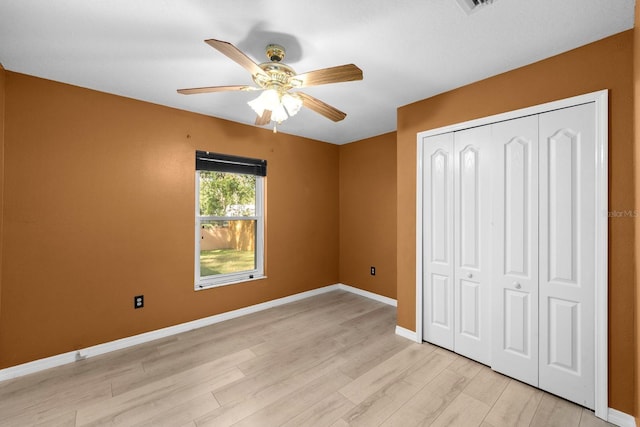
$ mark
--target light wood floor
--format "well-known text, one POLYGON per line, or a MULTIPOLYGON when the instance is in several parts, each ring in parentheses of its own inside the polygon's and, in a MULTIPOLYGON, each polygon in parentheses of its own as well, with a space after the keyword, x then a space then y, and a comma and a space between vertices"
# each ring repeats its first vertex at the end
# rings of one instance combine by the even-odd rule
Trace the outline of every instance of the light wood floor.
POLYGON ((0 383, 0 426, 83 426, 87 425, 210 426, 427 426, 599 426, 607 425, 585 409, 496 373, 485 366, 426 343, 421 345, 395 335, 395 308, 346 292, 336 291, 161 340, 0 383))

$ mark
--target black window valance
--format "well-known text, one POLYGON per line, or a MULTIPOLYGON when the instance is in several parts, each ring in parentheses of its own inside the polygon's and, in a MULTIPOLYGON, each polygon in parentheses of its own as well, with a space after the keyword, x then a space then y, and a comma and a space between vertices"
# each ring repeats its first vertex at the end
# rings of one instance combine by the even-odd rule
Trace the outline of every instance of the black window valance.
POLYGON ((265 160, 250 158, 229 155, 202 151, 196 151, 195 161, 196 165, 196 170, 214 171, 236 173, 248 174, 260 176, 266 176, 267 168, 267 161, 265 160))

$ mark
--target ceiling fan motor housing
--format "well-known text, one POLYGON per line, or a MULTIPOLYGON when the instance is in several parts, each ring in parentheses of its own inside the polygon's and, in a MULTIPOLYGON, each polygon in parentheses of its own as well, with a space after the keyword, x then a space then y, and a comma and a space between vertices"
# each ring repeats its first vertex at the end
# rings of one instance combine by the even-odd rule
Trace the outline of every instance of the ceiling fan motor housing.
POLYGON ((296 74, 294 70, 289 66, 281 62, 285 56, 285 48, 277 44, 270 44, 266 46, 266 54, 270 61, 258 65, 267 75, 258 74, 253 76, 253 80, 263 89, 275 89, 281 94, 296 86, 296 82, 293 78, 296 74))
POLYGON ((265 71, 266 75, 262 74, 253 75, 253 80, 262 88, 273 88, 278 87, 282 90, 286 91, 294 86, 296 82, 293 78, 296 74, 294 70, 284 63, 272 62, 267 62, 258 65, 265 71))

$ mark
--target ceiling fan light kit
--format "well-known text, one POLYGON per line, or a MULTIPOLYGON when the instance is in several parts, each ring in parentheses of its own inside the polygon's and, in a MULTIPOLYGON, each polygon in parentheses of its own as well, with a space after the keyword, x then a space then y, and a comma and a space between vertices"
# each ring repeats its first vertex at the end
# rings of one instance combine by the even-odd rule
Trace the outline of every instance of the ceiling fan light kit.
POLYGON ((179 89, 177 92, 185 95, 225 91, 245 91, 260 90, 264 91, 257 97, 247 103, 257 115, 255 124, 261 126, 273 121, 276 133, 276 125, 290 117, 296 115, 303 106, 333 121, 339 121, 347 117, 345 113, 305 93, 297 91, 289 92, 294 89, 333 83, 359 80, 363 78, 362 70, 353 64, 349 64, 298 74, 289 66, 281 62, 284 58, 286 53, 284 47, 276 44, 270 44, 266 46, 266 54, 269 62, 258 64, 230 43, 213 39, 204 41, 242 66, 250 72, 257 87, 237 85, 231 86, 220 86, 184 89, 179 89))
MULTIPOLYGON (((291 94, 286 92, 281 93, 276 89, 271 88, 265 90, 255 99, 248 102, 248 104, 260 118, 265 114, 265 111, 271 111, 270 120, 278 124, 290 117, 292 117, 298 113, 302 106, 303 102, 295 93, 291 94)), ((276 128, 274 124, 274 132, 276 132, 276 128)))

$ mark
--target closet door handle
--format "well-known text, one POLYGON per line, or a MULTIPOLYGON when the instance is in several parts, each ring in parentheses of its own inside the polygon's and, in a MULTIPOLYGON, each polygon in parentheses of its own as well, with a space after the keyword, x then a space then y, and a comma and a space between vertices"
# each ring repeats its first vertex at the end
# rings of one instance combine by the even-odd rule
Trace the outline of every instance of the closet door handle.
POLYGON ((518 282, 514 282, 513 284, 516 289, 521 289, 521 284, 518 282))
POLYGON ((466 276, 467 278, 471 278, 473 277, 472 273, 468 272, 467 274, 466 272, 466 276))

